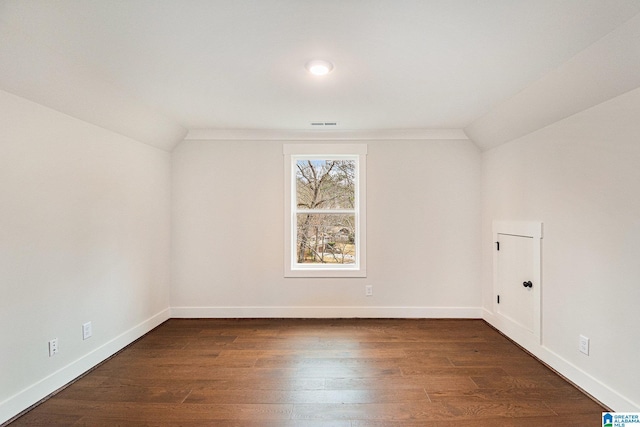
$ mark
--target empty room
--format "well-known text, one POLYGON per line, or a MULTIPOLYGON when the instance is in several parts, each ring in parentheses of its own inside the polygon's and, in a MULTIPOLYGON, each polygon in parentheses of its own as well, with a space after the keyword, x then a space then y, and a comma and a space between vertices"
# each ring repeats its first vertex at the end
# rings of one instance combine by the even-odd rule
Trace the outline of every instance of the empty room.
POLYGON ((640 426, 640 0, 597 0, 0 0, 0 425, 337 427, 424 426, 640 426))

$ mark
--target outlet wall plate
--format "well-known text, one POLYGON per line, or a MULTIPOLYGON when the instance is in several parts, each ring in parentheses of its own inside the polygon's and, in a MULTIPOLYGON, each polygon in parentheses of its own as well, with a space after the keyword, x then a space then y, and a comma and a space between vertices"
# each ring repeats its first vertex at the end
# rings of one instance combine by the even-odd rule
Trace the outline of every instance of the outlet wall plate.
POLYGON ((92 324, 91 322, 87 322, 82 325, 82 332, 83 340, 85 340, 91 337, 92 335, 92 324))
POLYGON ((579 351, 586 355, 589 355, 589 338, 582 335, 580 335, 579 338, 579 351))
POLYGON ((365 288, 365 295, 368 296, 372 296, 373 294, 373 292, 372 285, 366 285, 365 288))
POLYGON ((49 348, 49 357, 52 357, 58 353, 58 339, 56 338, 53 339, 48 342, 49 348))

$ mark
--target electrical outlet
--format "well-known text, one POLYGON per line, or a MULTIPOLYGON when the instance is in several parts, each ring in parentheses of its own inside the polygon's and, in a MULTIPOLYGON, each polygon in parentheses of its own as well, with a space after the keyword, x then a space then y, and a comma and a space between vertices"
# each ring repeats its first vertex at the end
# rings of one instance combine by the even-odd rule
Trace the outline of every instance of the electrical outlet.
POLYGON ((589 355, 589 338, 582 335, 580 335, 579 338, 579 351, 585 354, 585 355, 589 355))
POLYGON ((372 296, 373 294, 373 289, 372 285, 366 285, 365 288, 365 295, 368 296, 372 296))
POLYGON ((85 340, 91 337, 92 335, 92 324, 91 322, 87 322, 82 325, 82 332, 83 340, 85 340))
POLYGON ((58 352, 58 340, 59 339, 55 338, 51 340, 50 340, 48 344, 49 344, 49 357, 51 357, 57 354, 58 352))

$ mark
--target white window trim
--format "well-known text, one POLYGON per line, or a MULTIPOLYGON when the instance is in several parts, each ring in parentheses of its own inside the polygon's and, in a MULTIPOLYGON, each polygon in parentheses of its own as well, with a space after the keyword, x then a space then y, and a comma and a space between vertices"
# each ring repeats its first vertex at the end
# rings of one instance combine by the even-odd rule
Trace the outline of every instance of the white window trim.
MULTIPOLYGON (((284 272, 284 277, 366 277, 366 164, 367 144, 283 144, 284 164, 284 194, 285 202, 284 225, 285 233, 284 256, 285 265, 284 272), (297 263, 295 250, 296 244, 295 216, 296 212, 295 206, 296 194, 294 161, 302 158, 335 159, 343 158, 347 156, 357 158, 356 215, 356 264, 335 264, 309 265, 297 263)), ((334 212, 334 210, 328 211, 323 212, 334 212)))

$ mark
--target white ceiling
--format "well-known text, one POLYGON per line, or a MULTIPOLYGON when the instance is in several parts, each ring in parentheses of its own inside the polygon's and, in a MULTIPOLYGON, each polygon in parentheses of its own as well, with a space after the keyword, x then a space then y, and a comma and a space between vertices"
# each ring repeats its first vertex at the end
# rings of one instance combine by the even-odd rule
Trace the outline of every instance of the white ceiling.
MULTIPOLYGON (((629 0, 193 0, 0 0, 0 88, 167 150, 184 137, 187 129, 252 129, 305 130, 314 121, 337 122, 336 130, 443 129, 468 129, 470 134, 488 127, 495 133, 496 125, 482 122, 503 109, 518 111, 508 104, 556 74, 581 55, 630 22, 640 11, 640 0, 629 0), (308 74, 303 65, 315 57, 334 62, 335 70, 321 79, 308 74)), ((591 100, 591 105, 628 90, 640 82, 630 75, 625 82, 591 100)), ((638 52, 640 45, 634 38, 631 48, 638 52)), ((616 69, 602 79, 616 78, 616 69)), ((560 115, 572 114, 571 107, 560 115)), ((609 52, 608 44, 599 48, 609 52)))

